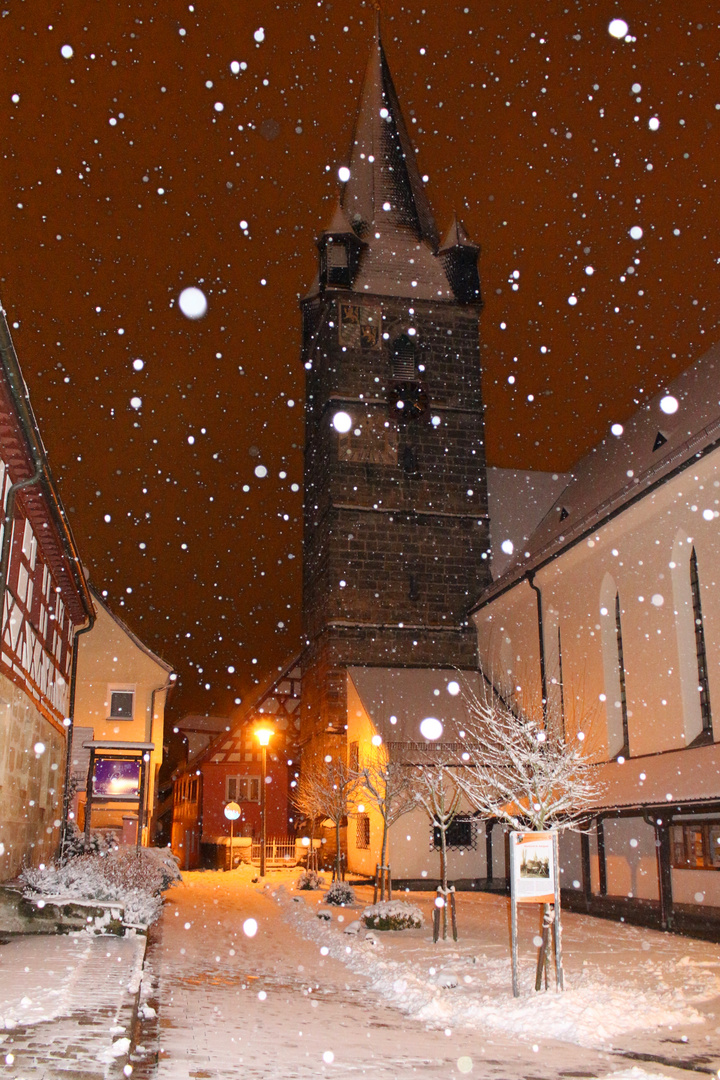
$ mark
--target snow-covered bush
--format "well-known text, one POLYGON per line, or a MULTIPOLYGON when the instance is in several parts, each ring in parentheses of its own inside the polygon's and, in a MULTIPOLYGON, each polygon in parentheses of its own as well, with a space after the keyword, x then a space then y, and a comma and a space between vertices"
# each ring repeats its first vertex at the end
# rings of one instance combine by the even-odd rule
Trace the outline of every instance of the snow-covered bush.
POLYGON ((117 834, 115 830, 92 830, 87 841, 83 831, 79 829, 75 822, 68 822, 67 830, 62 850, 62 861, 79 856, 94 854, 105 854, 118 846, 117 839, 117 834))
POLYGON ((324 878, 318 874, 315 870, 304 870, 298 879, 296 887, 300 890, 319 890, 324 884, 324 878))
POLYGON ((361 917, 366 927, 378 930, 398 930, 422 928, 424 920, 421 910, 416 906, 403 901, 384 901, 367 907, 363 911, 361 917))
POLYGON ((331 886, 325 896, 325 902, 332 905, 343 906, 354 903, 355 899, 354 891, 350 885, 344 881, 336 880, 331 886))
POLYGON ((21 875, 26 898, 41 897, 120 903, 124 908, 124 923, 136 925, 150 925, 159 915, 162 904, 161 894, 174 882, 182 880, 177 863, 168 849, 120 848, 103 855, 81 855, 63 864, 50 864, 43 868, 26 868, 21 875))

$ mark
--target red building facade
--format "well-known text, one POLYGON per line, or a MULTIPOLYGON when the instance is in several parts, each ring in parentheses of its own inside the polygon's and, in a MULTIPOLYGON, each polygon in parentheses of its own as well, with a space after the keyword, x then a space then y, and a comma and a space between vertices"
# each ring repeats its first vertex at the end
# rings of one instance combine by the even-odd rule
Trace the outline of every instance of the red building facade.
POLYGON ((232 801, 240 806, 241 816, 233 825, 234 837, 259 838, 261 830, 262 751, 255 733, 259 727, 270 728, 273 733, 266 754, 266 830, 268 838, 286 836, 293 833, 293 813, 290 799, 292 778, 296 769, 297 735, 296 714, 300 698, 300 670, 294 661, 257 698, 231 727, 188 763, 175 779, 173 801, 172 849, 184 869, 191 869, 203 865, 226 865, 231 822, 224 815, 225 806, 232 801))

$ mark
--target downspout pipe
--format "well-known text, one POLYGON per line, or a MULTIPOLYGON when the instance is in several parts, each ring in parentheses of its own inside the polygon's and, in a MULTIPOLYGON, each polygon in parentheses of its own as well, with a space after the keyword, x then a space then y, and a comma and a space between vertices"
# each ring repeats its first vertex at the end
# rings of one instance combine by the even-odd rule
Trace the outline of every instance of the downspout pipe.
POLYGON ((539 645, 539 652, 541 683, 542 702, 543 720, 547 721, 548 696, 547 685, 547 679, 542 602, 542 596, 540 588, 535 583, 535 571, 530 571, 527 576, 529 587, 536 593, 539 645))
MULTIPOLYGON (((172 678, 172 672, 164 684, 153 689, 151 696, 151 705, 150 714, 146 730, 146 743, 152 742, 152 729, 154 721, 156 695, 164 691, 168 691, 176 684, 176 680, 172 678)), ((138 846, 140 845, 142 824, 145 817, 145 807, 140 807, 138 826, 138 846)), ((149 785, 146 785, 145 794, 147 800, 149 785)), ((157 794, 153 784, 153 792, 154 796, 157 794)), ((148 823, 148 829, 152 820, 150 816, 148 823)))
POLYGON ((77 672, 79 649, 78 638, 93 629, 96 619, 96 615, 92 613, 87 624, 74 634, 70 689, 70 699, 67 732, 65 774, 63 793, 63 806, 61 832, 60 859, 61 863, 64 858, 69 822, 70 788, 72 739, 74 727, 77 672))

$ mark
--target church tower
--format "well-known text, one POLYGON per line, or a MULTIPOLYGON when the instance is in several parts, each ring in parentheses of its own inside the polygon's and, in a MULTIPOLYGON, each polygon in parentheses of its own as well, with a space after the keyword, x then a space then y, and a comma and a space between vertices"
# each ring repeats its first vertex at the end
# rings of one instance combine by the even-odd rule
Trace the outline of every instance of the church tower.
POLYGON ((318 240, 318 275, 302 305, 306 406, 304 533, 303 658, 301 741, 323 754, 344 736, 346 721, 346 668, 355 666, 473 669, 477 666, 475 634, 466 611, 489 581, 487 493, 478 323, 482 305, 477 265, 479 250, 456 219, 441 242, 418 168, 378 31, 371 50, 347 167, 340 170, 341 192, 331 223, 318 240))

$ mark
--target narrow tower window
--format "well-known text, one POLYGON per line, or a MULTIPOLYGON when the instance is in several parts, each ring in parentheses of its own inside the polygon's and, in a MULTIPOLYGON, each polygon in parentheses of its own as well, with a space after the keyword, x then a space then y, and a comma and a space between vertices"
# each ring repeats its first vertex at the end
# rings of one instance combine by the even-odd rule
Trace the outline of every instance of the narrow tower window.
POLYGON ((620 695, 620 699, 622 720, 623 744, 618 756, 629 756, 629 739, 628 718, 625 674, 620 604, 619 593, 616 593, 615 604, 615 617, 620 695))
POLYGON ((697 555, 693 546, 690 559, 690 573, 695 639, 698 676, 698 685, 702 722, 702 734, 712 738, 712 720, 710 703, 708 671, 702 614, 697 555))
POLYGON ((394 380, 403 381, 415 381, 418 375, 416 365, 416 345, 407 334, 402 334, 393 342, 392 351, 392 376, 394 380))

